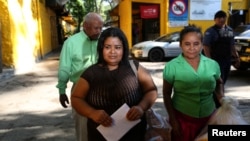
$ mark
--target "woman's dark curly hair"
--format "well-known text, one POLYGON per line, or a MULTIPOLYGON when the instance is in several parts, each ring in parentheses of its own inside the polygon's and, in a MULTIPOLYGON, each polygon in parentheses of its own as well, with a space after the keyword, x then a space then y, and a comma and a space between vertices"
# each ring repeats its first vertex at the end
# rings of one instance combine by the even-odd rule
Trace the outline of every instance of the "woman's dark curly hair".
POLYGON ((97 63, 100 64, 106 65, 107 64, 105 60, 104 59, 103 54, 104 44, 105 40, 109 37, 116 37, 120 39, 122 43, 123 47, 123 54, 122 59, 120 63, 121 64, 128 64, 129 48, 128 41, 125 35, 121 29, 115 27, 111 27, 109 28, 108 28, 102 32, 98 40, 97 48, 98 58, 98 59, 97 63))
POLYGON ((185 35, 191 32, 196 32, 196 33, 200 34, 201 40, 202 42, 203 38, 203 35, 200 27, 195 26, 197 25, 192 24, 187 26, 186 26, 181 30, 180 35, 180 44, 181 44, 185 35))

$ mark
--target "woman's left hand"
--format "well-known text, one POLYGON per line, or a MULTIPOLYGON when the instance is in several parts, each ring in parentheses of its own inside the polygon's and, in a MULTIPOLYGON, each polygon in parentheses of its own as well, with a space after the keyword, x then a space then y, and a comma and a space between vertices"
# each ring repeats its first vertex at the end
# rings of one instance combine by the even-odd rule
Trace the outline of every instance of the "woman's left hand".
POLYGON ((131 107, 127 114, 127 119, 132 121, 140 119, 143 115, 144 113, 143 109, 139 106, 135 106, 131 107))

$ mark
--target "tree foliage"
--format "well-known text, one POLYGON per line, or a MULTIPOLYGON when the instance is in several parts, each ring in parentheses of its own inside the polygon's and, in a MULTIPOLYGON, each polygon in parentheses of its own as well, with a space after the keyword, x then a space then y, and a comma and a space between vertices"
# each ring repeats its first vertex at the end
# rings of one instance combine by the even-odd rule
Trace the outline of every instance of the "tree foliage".
POLYGON ((74 31, 75 33, 80 31, 80 26, 83 19, 83 17, 86 13, 83 3, 83 1, 81 0, 70 0, 66 3, 65 7, 68 12, 69 10, 70 15, 72 16, 74 20, 77 24, 77 27, 75 31, 74 31))
POLYGON ((81 23, 83 21, 83 17, 89 12, 96 12, 100 14, 100 15, 107 16, 107 12, 104 11, 103 4, 105 2, 109 4, 110 5, 110 9, 114 6, 117 0, 69 0, 66 4, 65 6, 67 11, 70 13, 77 24, 77 27, 75 33, 80 31, 81 23))

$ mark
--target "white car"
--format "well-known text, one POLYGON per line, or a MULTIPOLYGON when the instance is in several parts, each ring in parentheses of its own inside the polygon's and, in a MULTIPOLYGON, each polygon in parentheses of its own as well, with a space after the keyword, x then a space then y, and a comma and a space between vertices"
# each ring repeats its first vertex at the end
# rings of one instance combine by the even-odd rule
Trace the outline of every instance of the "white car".
POLYGON ((159 37, 154 40, 150 41, 146 41, 138 43, 132 46, 131 53, 132 57, 136 58, 137 59, 146 59, 152 62, 156 62, 163 61, 164 58, 172 57, 176 57, 177 56, 182 52, 180 47, 179 46, 179 32, 172 32, 174 33, 167 34, 159 37))
POLYGON ((238 70, 248 70, 246 69, 250 68, 250 30, 247 30, 241 33, 237 36, 235 36, 235 47, 237 51, 240 58, 240 66, 235 66, 233 62, 234 69, 235 67, 238 70))

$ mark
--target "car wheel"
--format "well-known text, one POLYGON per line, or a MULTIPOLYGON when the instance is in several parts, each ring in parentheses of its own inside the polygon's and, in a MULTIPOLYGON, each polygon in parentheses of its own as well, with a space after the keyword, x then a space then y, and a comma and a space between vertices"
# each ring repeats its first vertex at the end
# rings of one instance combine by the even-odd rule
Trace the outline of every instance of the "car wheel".
POLYGON ((245 71, 243 70, 247 70, 250 66, 250 64, 242 62, 240 62, 240 66, 238 67, 237 68, 234 64, 233 66, 235 69, 245 71))
POLYGON ((162 50, 158 48, 154 49, 152 49, 149 53, 148 57, 149 61, 154 62, 158 62, 163 60, 164 58, 164 54, 162 50))

